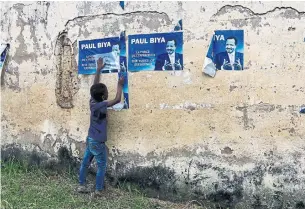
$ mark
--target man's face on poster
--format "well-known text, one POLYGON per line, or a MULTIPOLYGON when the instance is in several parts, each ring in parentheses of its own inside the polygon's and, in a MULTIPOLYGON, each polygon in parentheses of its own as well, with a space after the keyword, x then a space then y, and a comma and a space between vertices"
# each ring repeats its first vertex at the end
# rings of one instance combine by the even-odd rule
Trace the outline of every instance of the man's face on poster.
POLYGON ((232 53, 236 50, 236 44, 234 39, 227 39, 226 44, 226 49, 227 53, 231 54, 232 53))
POLYGON ((116 54, 118 57, 120 55, 120 51, 119 46, 118 44, 114 45, 112 47, 112 52, 116 54))
POLYGON ((172 54, 175 53, 176 48, 175 43, 175 41, 171 40, 173 41, 168 41, 166 46, 166 50, 168 54, 172 54))

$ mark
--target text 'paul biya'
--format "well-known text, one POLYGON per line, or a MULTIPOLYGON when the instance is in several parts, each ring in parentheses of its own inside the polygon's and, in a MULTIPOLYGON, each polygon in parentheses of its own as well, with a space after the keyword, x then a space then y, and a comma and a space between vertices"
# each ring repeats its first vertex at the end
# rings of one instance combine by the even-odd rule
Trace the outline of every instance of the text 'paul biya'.
POLYGON ((91 49, 100 48, 107 47, 111 47, 111 43, 109 42, 101 42, 97 43, 93 43, 81 44, 81 49, 91 49))
POLYGON ((156 43, 165 43, 165 38, 163 37, 152 37, 154 38, 149 38, 147 41, 147 38, 141 38, 131 39, 131 44, 144 44, 153 43, 151 44, 156 43), (148 41, 149 39, 149 43, 148 41))

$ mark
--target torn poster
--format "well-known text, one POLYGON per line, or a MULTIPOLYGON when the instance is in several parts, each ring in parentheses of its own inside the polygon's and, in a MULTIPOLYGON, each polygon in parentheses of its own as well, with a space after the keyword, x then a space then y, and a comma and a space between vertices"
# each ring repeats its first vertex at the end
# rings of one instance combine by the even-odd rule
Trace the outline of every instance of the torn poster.
POLYGON ((119 77, 123 76, 124 77, 123 94, 124 100, 123 105, 123 109, 129 109, 129 96, 128 79, 128 73, 126 67, 127 66, 126 59, 126 35, 124 30, 120 35, 120 56, 125 58, 121 64, 121 69, 119 73, 118 74, 119 77))
POLYGON ((179 70, 183 70, 183 32, 173 32, 169 33, 142 34, 134 35, 128 35, 128 50, 129 54, 128 59, 128 71, 136 72, 137 71, 151 71, 153 70, 158 71, 179 70))
POLYGON ((124 77, 124 83, 122 91, 123 93, 123 102, 118 103, 111 107, 108 107, 108 109, 112 109, 116 111, 119 111, 123 109, 129 109, 129 99, 128 82, 128 72, 126 71, 124 72, 122 71, 118 73, 118 78, 123 77, 124 77))
POLYGON ((10 45, 5 43, 1 42, 0 51, 1 56, 0 61, 0 69, 2 73, 2 69, 4 65, 8 52, 10 45))
POLYGON ((119 3, 122 9, 124 10, 125 6, 124 1, 120 1, 119 3))
POLYGON ((113 109, 117 111, 121 110, 122 109, 129 109, 129 100, 128 83, 128 72, 119 72, 118 75, 119 79, 120 77, 124 77, 124 83, 122 91, 123 89, 123 102, 121 102, 115 105, 111 108, 108 109, 113 109))
MULTIPOLYGON (((127 64, 125 59, 124 61, 122 61, 120 70, 118 73, 118 78, 123 77, 124 77, 124 83, 122 91, 123 93, 123 102, 121 102, 113 106, 108 108, 109 109, 114 109, 115 111, 119 111, 123 109, 129 109, 129 97, 128 78, 128 73, 126 67, 127 64)), ((120 56, 122 57, 126 57, 126 35, 124 30, 120 35, 120 56)))
POLYGON ((182 21, 182 19, 180 19, 177 24, 174 28, 174 31, 178 31, 183 30, 182 21))
POLYGON ((205 58, 203 69, 204 73, 212 77, 216 75, 217 70, 244 70, 244 30, 215 30, 213 37, 209 46, 208 52, 205 58))
MULTIPOLYGON (((78 74, 95 74, 97 65, 96 62, 100 57, 104 59, 105 66, 101 73, 116 73, 122 71, 120 70, 126 71, 126 55, 121 57, 120 49, 122 45, 119 37, 115 37, 111 38, 108 38, 91 40, 87 40, 79 41, 79 53, 78 74)), ((125 41, 124 44, 125 46, 125 41)))

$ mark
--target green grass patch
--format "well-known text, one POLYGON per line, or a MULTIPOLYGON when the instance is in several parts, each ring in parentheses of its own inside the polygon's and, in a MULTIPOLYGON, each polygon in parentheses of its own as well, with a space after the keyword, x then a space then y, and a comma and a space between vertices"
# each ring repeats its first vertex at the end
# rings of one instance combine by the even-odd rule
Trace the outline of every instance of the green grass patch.
POLYGON ((106 209, 152 209, 175 208, 179 209, 202 208, 193 204, 189 204, 185 205, 161 201, 149 198, 148 198, 136 188, 129 185, 122 185, 123 189, 107 186, 107 192, 108 196, 102 198, 90 199, 90 194, 79 194, 73 191, 77 185, 77 174, 67 171, 61 172, 43 169, 36 167, 29 167, 24 164, 19 162, 12 161, 1 164, 1 208, 10 209, 20 209, 24 208, 28 209, 33 208, 41 209, 48 208, 63 208, 67 209, 72 208, 92 209, 96 208, 101 209, 105 208, 106 209))

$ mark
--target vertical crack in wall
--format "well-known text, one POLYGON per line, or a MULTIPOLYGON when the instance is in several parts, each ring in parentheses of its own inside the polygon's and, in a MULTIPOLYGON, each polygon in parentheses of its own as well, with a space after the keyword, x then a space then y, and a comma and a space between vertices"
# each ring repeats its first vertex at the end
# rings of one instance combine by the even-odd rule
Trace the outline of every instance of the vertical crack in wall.
POLYGON ((67 34, 68 33, 64 32, 58 35, 55 48, 56 69, 57 73, 56 78, 56 87, 55 91, 56 99, 58 105, 63 108, 73 108, 73 97, 79 89, 79 80, 77 76, 77 72, 76 67, 77 65, 75 60, 73 51, 72 44, 69 38, 67 38, 67 34))

